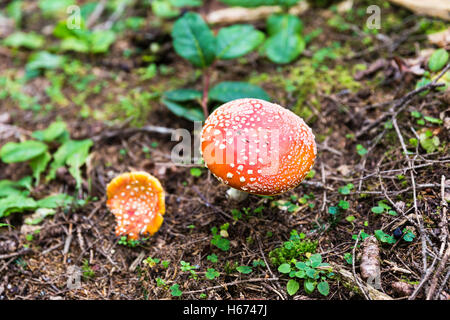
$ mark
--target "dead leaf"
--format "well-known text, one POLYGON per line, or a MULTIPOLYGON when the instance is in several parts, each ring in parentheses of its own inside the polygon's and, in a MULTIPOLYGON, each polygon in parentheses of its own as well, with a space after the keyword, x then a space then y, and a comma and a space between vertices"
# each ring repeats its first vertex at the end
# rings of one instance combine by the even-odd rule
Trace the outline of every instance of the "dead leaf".
POLYGON ((446 0, 425 0, 427 1, 421 0, 388 0, 391 2, 398 5, 405 7, 418 14, 426 15, 441 18, 450 21, 450 1, 446 0))
POLYGON ((450 48, 450 26, 447 30, 439 31, 441 32, 433 33, 428 35, 428 40, 433 44, 446 49, 449 50, 450 48))

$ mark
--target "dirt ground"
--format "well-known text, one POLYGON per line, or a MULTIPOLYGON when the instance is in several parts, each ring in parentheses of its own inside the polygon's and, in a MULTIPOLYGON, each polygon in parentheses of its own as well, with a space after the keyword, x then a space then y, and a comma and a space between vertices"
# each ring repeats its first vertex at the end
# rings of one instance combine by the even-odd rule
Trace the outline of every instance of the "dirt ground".
MULTIPOLYGON (((67 105, 40 112, 18 108, 11 99, 0 100, 0 113, 8 115, 5 123, 18 132, 0 143, 29 137, 31 132, 45 128, 55 119, 65 120, 73 139, 93 139, 94 143, 88 163, 83 169, 84 184, 77 194, 74 180, 66 169, 59 170, 55 180, 41 184, 31 192, 38 199, 56 192, 64 192, 80 199, 87 199, 86 204, 60 209, 37 226, 28 226, 23 220, 33 212, 8 215, 0 221, 9 225, 0 229, 0 299, 176 299, 169 288, 178 283, 184 299, 365 299, 356 283, 346 281, 338 275, 330 281, 330 294, 326 297, 315 291, 308 295, 302 287, 293 297, 286 293, 288 279, 270 262, 269 253, 289 239, 292 229, 317 242, 317 249, 324 261, 352 272, 352 262, 345 259, 355 251, 355 269, 359 274, 360 245, 355 246, 355 237, 362 231, 370 236, 378 229, 391 236, 396 228, 408 228, 415 236, 411 242, 399 238, 392 244, 379 242, 382 292, 395 299, 407 299, 420 286, 415 298, 424 300, 442 258, 442 246, 450 242, 444 212, 449 190, 449 92, 433 90, 426 95, 412 94, 419 77, 408 69, 420 56, 420 50, 434 48, 418 25, 420 18, 401 8, 390 6, 386 11, 386 16, 404 23, 393 23, 380 37, 372 36, 370 44, 365 44, 364 36, 353 30, 341 31, 327 23, 333 14, 329 9, 311 8, 301 15, 307 33, 320 27, 324 31, 312 42, 317 47, 328 47, 339 42, 338 56, 322 63, 327 68, 316 72, 317 82, 295 83, 312 63, 313 50, 308 49, 293 64, 278 66, 253 52, 242 62, 219 62, 211 78, 212 82, 246 79, 263 87, 276 102, 301 114, 315 133, 318 145, 315 174, 293 190, 275 197, 250 196, 239 204, 226 198, 226 189, 203 167, 201 177, 193 176, 190 170, 198 165, 181 166, 170 163, 170 150, 175 144, 169 135, 144 130, 149 125, 193 130, 192 122, 175 117, 157 98, 146 102, 131 118, 123 109, 111 107, 120 97, 134 90, 167 90, 183 86, 201 89, 201 83, 193 67, 174 52, 166 29, 147 26, 136 32, 126 31, 106 55, 68 54, 74 59, 81 61, 84 74, 95 74, 94 84, 103 83, 100 92, 88 94, 83 103, 89 107, 89 116, 82 116, 82 108, 73 101, 78 93, 71 85, 63 86, 62 92, 68 101, 67 105), (115 175, 131 170, 146 171, 159 178, 166 192, 166 211, 161 229, 152 237, 133 244, 124 244, 114 233, 115 219, 106 206, 105 186, 115 175), (167 65, 172 71, 142 82, 136 70, 147 65, 142 54, 123 55, 123 50, 141 48, 146 55, 150 43, 156 41, 161 46, 155 63, 167 65), (419 146, 412 148, 407 142, 428 129, 440 140, 439 148, 429 153, 419 146), (213 226, 219 228, 227 223, 230 248, 224 251, 211 244, 213 226), (381 200, 396 210, 398 215, 376 214, 371 210, 381 200), (429 122, 419 126, 411 111, 442 120, 442 125, 429 122), (239 273, 235 266, 250 266, 257 259, 265 261, 264 266, 256 266, 250 274, 239 273), (290 202, 309 195, 306 205, 298 202, 294 210, 288 210, 279 203, 290 202), (74 270, 82 270, 81 285, 75 288, 69 285, 74 270), (194 274, 180 269, 181 260, 197 267, 194 274), (342 201, 348 201, 349 207, 335 215, 330 213, 342 201), (204 278, 208 268, 213 268, 221 274, 213 280, 204 278), (150 258, 171 262, 166 266, 145 259, 150 258), (411 151, 407 159, 403 151, 402 142, 411 151), (232 214, 238 211, 245 214, 237 220, 232 214), (206 258, 213 254, 217 255, 217 263, 206 258), (348 193, 339 188, 353 184, 348 193), (296 87, 288 92, 284 90, 288 85, 296 87), (407 289, 398 289, 398 283, 404 284, 407 289)), ((0 47, 0 73, 23 73, 29 52, 0 47)), ((31 173, 26 163, 10 164, 0 163, 0 179, 16 180, 31 173)), ((45 74, 28 81, 24 90, 46 102, 45 89, 51 85, 45 74)), ((450 298, 448 263, 436 277, 438 299, 450 298)), ((24 30, 39 30, 43 20, 31 18, 22 26, 24 30)), ((210 1, 198 11, 204 13, 224 6, 210 1)), ((355 27, 362 24, 364 17, 356 17, 350 24, 355 27)), ((129 15, 148 15, 142 9, 136 8, 129 15)), ((265 27, 263 19, 254 26, 265 27)), ((366 2, 362 1, 356 5, 363 8, 366 2)))

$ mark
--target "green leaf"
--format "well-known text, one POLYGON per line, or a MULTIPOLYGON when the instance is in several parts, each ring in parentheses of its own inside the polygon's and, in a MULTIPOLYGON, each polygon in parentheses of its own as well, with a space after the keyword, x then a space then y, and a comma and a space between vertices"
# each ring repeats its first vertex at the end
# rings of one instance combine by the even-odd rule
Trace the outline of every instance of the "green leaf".
POLYGON ((247 266, 240 266, 235 269, 240 273, 244 274, 248 274, 252 272, 253 271, 251 267, 247 266))
POLYGON ((215 60, 216 44, 216 39, 206 23, 198 13, 189 12, 177 20, 174 25, 172 30, 173 44, 176 52, 181 56, 191 62, 194 66, 203 68, 208 66, 215 60))
POLYGON ((163 96, 168 99, 174 101, 181 102, 185 101, 198 100, 202 98, 202 92, 192 89, 179 89, 175 90, 164 92, 163 96))
POLYGON ((384 208, 380 206, 374 206, 376 207, 372 207, 371 210, 373 213, 380 214, 384 212, 384 208))
POLYGON ((229 5, 230 6, 249 7, 270 6, 277 6, 289 7, 294 5, 300 1, 301 0, 219 0, 222 2, 229 5))
POLYGON ((70 37, 63 40, 60 45, 60 50, 63 51, 71 51, 84 53, 88 53, 89 51, 89 44, 86 40, 75 38, 77 37, 70 37))
POLYGON ((169 0, 169 1, 173 6, 178 7, 198 7, 202 5, 202 0, 169 0))
POLYGON ((392 244, 396 242, 393 236, 391 236, 385 233, 381 230, 376 230, 374 233, 375 236, 380 242, 392 244))
POLYGON ((22 212, 28 210, 32 210, 36 208, 37 204, 34 199, 27 197, 23 195, 13 195, 6 198, 0 199, 0 217, 8 216, 11 213, 17 213, 22 212))
POLYGON ((41 173, 43 173, 51 159, 51 156, 49 152, 46 152, 32 159, 31 160, 29 164, 33 172, 33 176, 35 180, 35 184, 36 186, 39 184, 40 178, 41 173))
POLYGON ((446 64, 449 58, 449 53, 443 48, 442 48, 433 52, 428 62, 428 66, 430 70, 430 71, 435 72, 441 70, 446 64))
POLYGON ((275 14, 270 16, 268 20, 267 25, 269 36, 264 46, 265 52, 270 60, 279 64, 285 64, 293 61, 304 51, 306 44, 300 34, 302 27, 301 20, 295 16, 287 14, 275 14))
POLYGON ((87 158, 89 150, 93 143, 89 138, 85 140, 68 140, 58 148, 54 155, 54 159, 50 166, 50 170, 47 176, 47 181, 55 178, 57 169, 65 165, 69 165, 69 171, 75 179, 77 183, 77 188, 79 188, 81 184, 81 175, 80 168, 85 162, 87 158))
POLYGON ((23 195, 27 195, 28 193, 29 192, 23 189, 31 189, 31 177, 25 177, 18 181, 4 180, 0 180, 0 197, 5 197, 23 195))
POLYGON ((44 15, 48 16, 53 14, 65 12, 68 6, 76 4, 74 0, 40 0, 39 3, 39 7, 42 11, 44 15))
POLYGON ((190 170, 190 174, 195 177, 200 177, 202 174, 202 170, 199 168, 191 168, 190 170))
POLYGON ((43 36, 40 35, 33 32, 28 33, 20 32, 15 32, 7 37, 7 38, 2 41, 5 46, 16 48, 22 47, 30 49, 38 49, 43 46, 45 41, 43 36))
POLYGON ((293 295, 299 290, 299 284, 296 280, 290 279, 287 284, 287 287, 286 287, 288 294, 292 296, 293 295))
POLYGON ((90 37, 89 40, 91 47, 90 46, 90 51, 94 53, 103 53, 107 52, 111 44, 116 40, 116 36, 114 32, 110 30, 99 30, 93 32, 90 37))
POLYGON ((42 52, 38 52, 31 55, 26 66, 26 70, 28 71, 32 71, 42 69, 55 69, 60 67, 64 59, 60 56, 49 53, 45 51, 40 51, 42 52))
POLYGON ((305 291, 309 294, 313 292, 316 284, 315 283, 314 281, 310 280, 305 280, 304 283, 304 287, 305 291))
POLYGON ((208 268, 206 274, 205 272, 205 277, 210 280, 216 279, 215 278, 220 276, 220 273, 213 268, 208 268))
POLYGON ((318 291, 323 295, 326 296, 329 294, 329 286, 328 282, 324 281, 321 281, 317 286, 318 291))
POLYGON ((288 14, 272 14, 267 20, 267 31, 270 37, 280 32, 286 32, 287 30, 293 34, 300 34, 303 29, 303 24, 301 20, 296 16, 288 14))
POLYGON ((44 143, 30 140, 19 143, 9 142, 4 145, 0 151, 0 157, 4 163, 13 163, 27 161, 42 154, 47 151, 47 147, 44 143))
POLYGON ((232 59, 246 55, 253 50, 263 42, 265 37, 263 33, 257 30, 251 25, 233 25, 233 26, 222 28, 218 33, 217 38, 216 57, 222 59, 232 59))
POLYGON ((429 122, 431 123, 438 124, 443 124, 443 121, 440 119, 432 117, 426 116, 424 116, 424 119, 429 122))
POLYGON ((210 99, 222 102, 226 102, 242 98, 253 98, 265 100, 270 101, 269 95, 261 88, 257 86, 244 82, 221 82, 212 88, 209 92, 209 97, 210 99))
POLYGON ((170 287, 172 297, 173 296, 178 297, 182 295, 182 291, 179 289, 179 285, 177 284, 175 284, 170 287))
POLYGON ((167 99, 161 99, 162 103, 171 111, 177 116, 185 118, 191 121, 204 121, 204 116, 203 112, 199 108, 187 106, 182 105, 167 99))
POLYGON ((46 142, 53 142, 64 134, 68 134, 67 127, 66 123, 62 121, 57 121, 50 124, 50 125, 47 129, 39 131, 36 131, 32 133, 32 137, 38 140, 46 142))
POLYGON ((151 2, 152 11, 157 17, 164 18, 168 18, 166 19, 172 18, 177 16, 181 13, 179 9, 174 7, 171 3, 170 1, 164 0, 156 0, 151 2))
POLYGON ((40 200, 37 201, 37 206, 41 208, 48 208, 55 209, 59 207, 64 207, 69 205, 73 202, 74 198, 66 194, 57 194, 55 195, 49 196, 40 200))
POLYGON ((439 147, 440 143, 440 141, 438 137, 427 134, 428 131, 419 135, 419 141, 422 148, 426 150, 427 153, 433 153, 439 147))
POLYGON ((314 268, 318 266, 322 263, 322 258, 321 254, 313 254, 309 259, 311 262, 311 266, 314 268))
POLYGON ((344 200, 340 200, 338 204, 338 206, 342 209, 346 210, 349 209, 350 206, 348 201, 344 200))
POLYGON ((86 161, 89 154, 89 150, 93 144, 93 140, 88 139, 87 140, 75 141, 76 147, 72 153, 66 158, 66 163, 69 167, 69 171, 76 181, 76 187, 78 190, 81 186, 82 181, 81 172, 80 168, 84 165, 86 161))
POLYGON ((278 271, 285 274, 289 273, 291 270, 290 264, 284 263, 285 264, 281 264, 278 268, 278 271))

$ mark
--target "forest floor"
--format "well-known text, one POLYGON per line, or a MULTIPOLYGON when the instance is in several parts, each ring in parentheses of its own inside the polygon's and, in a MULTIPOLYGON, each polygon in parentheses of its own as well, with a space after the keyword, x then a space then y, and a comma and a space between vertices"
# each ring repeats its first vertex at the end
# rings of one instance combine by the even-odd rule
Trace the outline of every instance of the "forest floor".
MULTIPOLYGON (((243 203, 227 200, 225 188, 201 165, 181 166, 170 162, 171 149, 176 144, 169 135, 146 130, 146 125, 193 130, 192 123, 173 115, 159 100, 160 92, 185 86, 202 89, 198 72, 174 52, 167 28, 144 27, 137 31, 125 31, 106 54, 92 55, 70 53, 64 72, 50 71, 28 81, 23 88, 24 94, 38 97, 41 109, 21 109, 12 98, 0 99, 0 125, 8 128, 7 135, 0 130, 1 143, 29 138, 32 132, 44 129, 57 118, 66 122, 72 139, 92 139, 94 144, 83 172, 83 187, 76 193, 75 181, 66 168, 58 170, 56 178, 33 189, 31 194, 36 200, 55 193, 65 193, 86 201, 57 210, 54 215, 33 226, 23 222, 34 212, 14 213, 0 220, 5 225, 0 230, 0 299, 174 299, 177 283, 184 299, 365 299, 357 284, 342 280, 338 273, 328 279, 330 293, 325 297, 316 290, 308 295, 303 287, 292 297, 285 291, 289 276, 279 273, 274 251, 299 235, 301 245, 313 243, 325 262, 359 273, 360 245, 365 236, 376 234, 380 251, 381 291, 395 299, 405 299, 413 293, 423 300, 434 280, 438 282, 434 294, 443 299, 450 297, 449 267, 445 264, 436 276, 450 241, 444 208, 449 199, 449 91, 431 89, 427 95, 414 92, 420 77, 413 72, 424 66, 434 47, 427 39, 427 32, 443 29, 443 21, 420 17, 393 5, 383 9, 383 27, 377 35, 361 31, 367 15, 356 13, 366 7, 362 0, 350 14, 344 15, 347 27, 340 30, 339 14, 329 9, 311 8, 301 14, 306 34, 321 27, 322 31, 298 60, 288 65, 275 65, 255 52, 238 61, 219 62, 211 77, 211 83, 228 80, 247 80, 264 88, 275 102, 296 112, 311 126, 318 142, 318 153, 314 170, 302 184, 287 193, 272 197, 249 196, 243 203), (152 237, 135 242, 121 240, 114 233, 115 219, 106 206, 105 186, 117 174, 131 170, 147 171, 160 180, 166 192, 166 211, 161 229, 152 237), (74 267, 80 268, 82 274, 80 287, 68 287, 74 267), (146 79, 143 75, 150 60, 158 65, 158 75, 146 79), (215 246, 214 227, 223 231, 218 240, 229 239, 229 248, 215 246), (157 53, 150 52, 149 45, 155 42, 160 46, 157 53), (212 279, 205 278, 212 268, 220 274, 212 279), (49 88, 59 87, 59 95, 48 95, 49 88)), ((15 79, 25 73, 25 64, 31 52, 0 47, 0 75, 15 79)), ((18 180, 32 172, 26 163, 0 164, 0 179, 18 180)), ((29 8, 24 14, 22 30, 37 31, 47 24, 29 8)), ((125 15, 148 17, 147 10, 136 7, 125 15)), ((214 2, 197 10, 203 14, 223 6, 214 2)), ((256 27, 265 27, 262 19, 254 23, 256 27)), ((311 253, 301 252, 303 259, 311 253)))

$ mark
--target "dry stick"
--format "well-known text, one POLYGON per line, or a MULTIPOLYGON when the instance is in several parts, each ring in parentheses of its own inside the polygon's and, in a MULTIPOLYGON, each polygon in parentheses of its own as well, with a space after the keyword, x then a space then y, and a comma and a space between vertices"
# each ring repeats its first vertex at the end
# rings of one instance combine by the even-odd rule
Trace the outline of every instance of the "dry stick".
MULTIPOLYGON (((263 251, 262 248, 262 244, 260 239, 258 235, 257 239, 259 247, 260 252, 262 257, 269 272, 273 279, 275 276, 272 271, 267 261, 263 251)), ((280 293, 272 288, 282 299, 282 300, 286 300, 286 296, 280 293)), ((276 285, 281 292, 283 292, 278 282, 276 282, 276 285)))
MULTIPOLYGON (((439 254, 439 258, 441 258, 447 241, 448 233, 447 226, 448 228, 447 215, 447 203, 445 200, 445 179, 446 181, 444 174, 441 177, 441 196, 442 202, 441 200, 442 208, 441 221, 442 227, 441 225, 442 231, 442 243, 439 254)), ((428 300, 432 299, 437 286, 438 279, 445 267, 450 254, 450 245, 448 245, 446 252, 439 265, 431 281, 431 284, 428 292, 426 298, 428 300)))
POLYGON ((210 68, 209 68, 205 70, 203 76, 203 91, 201 103, 201 107, 202 107, 205 119, 207 119, 209 115, 208 106, 207 107, 208 99, 208 95, 210 80, 210 68))
POLYGON ((183 292, 183 295, 191 294, 196 293, 212 290, 222 288, 229 286, 232 286, 237 285, 243 283, 253 282, 270 281, 277 281, 280 279, 278 278, 250 278, 252 279, 242 280, 237 280, 232 282, 219 285, 205 288, 203 289, 195 290, 191 291, 183 292))
POLYGON ((450 269, 449 269, 446 274, 436 294, 437 297, 440 297, 441 293, 442 292, 444 288, 447 284, 450 278, 450 269))
POLYGON ((422 87, 414 90, 408 93, 401 98, 393 101, 395 101, 393 105, 388 112, 382 114, 382 116, 377 119, 363 128, 356 134, 356 138, 358 138, 365 134, 375 127, 379 125, 382 121, 386 120, 389 116, 393 114, 395 115, 402 111, 407 105, 406 103, 410 101, 412 98, 421 93, 431 89, 444 86, 444 83, 436 83, 450 68, 450 64, 447 64, 445 68, 441 72, 433 81, 422 87))
POLYGON ((409 156, 401 133, 397 123, 396 114, 392 118, 392 123, 394 127, 401 144, 404 153, 408 163, 410 174, 411 181, 413 189, 413 198, 415 215, 420 232, 421 237, 422 249, 423 272, 427 272, 427 260, 426 249, 427 249, 425 237, 425 233, 422 222, 422 219, 418 212, 417 202, 416 187, 415 181, 414 172, 412 168, 413 164, 409 156))

